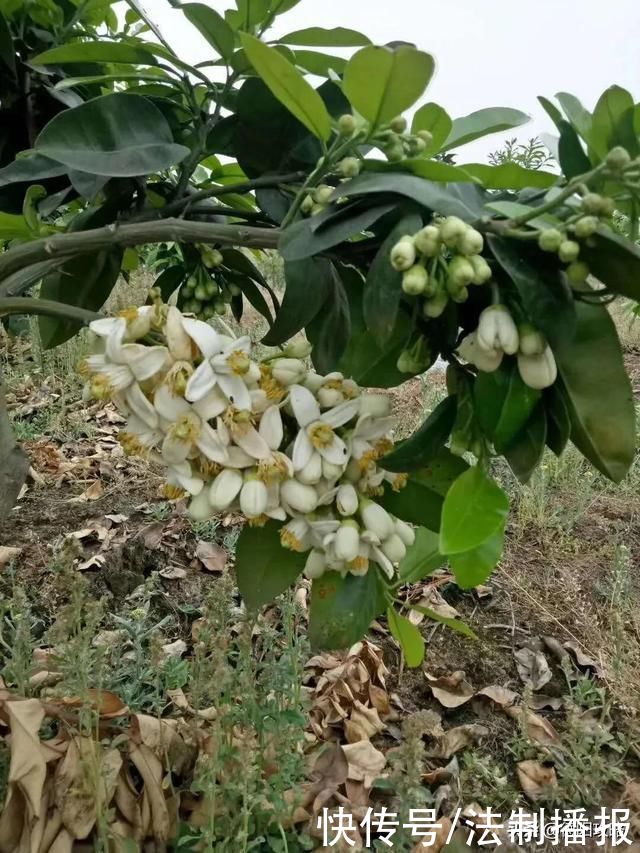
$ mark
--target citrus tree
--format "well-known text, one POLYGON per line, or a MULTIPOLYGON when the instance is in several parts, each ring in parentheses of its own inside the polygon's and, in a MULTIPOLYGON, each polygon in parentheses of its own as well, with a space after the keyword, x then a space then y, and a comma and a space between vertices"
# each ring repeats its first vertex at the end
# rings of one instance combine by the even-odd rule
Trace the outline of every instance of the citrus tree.
MULTIPOLYGON (((618 85, 605 90, 592 113, 566 92, 541 102, 556 126, 558 172, 506 163, 466 163, 457 148, 485 135, 522 125, 528 117, 517 109, 494 106, 453 120, 441 105, 422 101, 435 67, 433 57, 405 42, 376 47, 359 31, 312 27, 272 39, 269 28, 299 0, 240 0, 223 16, 206 4, 187 2, 178 7, 211 46, 210 60, 192 66, 174 51, 133 0, 122 25, 104 0, 6 0, 0 20, 0 240, 0 315, 37 313, 44 345, 57 346, 90 324, 99 346, 81 365, 89 395, 115 401, 129 419, 120 437, 124 448, 165 466, 168 497, 189 496, 191 516, 200 519, 233 508, 248 518, 237 548, 237 577, 245 602, 256 609, 304 574, 312 579, 310 633, 317 646, 344 646, 361 637, 374 617, 385 611, 411 665, 424 653, 420 634, 397 608, 396 591, 447 562, 462 589, 482 584, 500 559, 509 499, 491 474, 492 460, 501 455, 522 482, 529 480, 547 446, 560 455, 569 441, 604 475, 618 483, 632 464, 635 439, 634 406, 617 333, 606 307, 616 297, 639 298, 640 256, 636 243, 640 197, 640 106, 618 85), (388 398, 379 392, 425 372, 439 358, 447 363, 447 395, 410 438, 394 445, 388 398), (120 275, 128 276, 151 252, 158 275, 145 304, 108 318, 99 313, 120 275), (233 335, 224 315, 241 322, 245 301, 267 318, 269 357, 256 359, 248 337, 233 335), (262 250, 277 250, 284 262, 286 287, 281 304, 255 262, 262 250), (614 210, 629 225, 626 236, 611 228, 614 210), (325 51, 349 47, 350 59, 325 51)), ((28 466, 0 412, 0 508, 11 508, 28 466)))

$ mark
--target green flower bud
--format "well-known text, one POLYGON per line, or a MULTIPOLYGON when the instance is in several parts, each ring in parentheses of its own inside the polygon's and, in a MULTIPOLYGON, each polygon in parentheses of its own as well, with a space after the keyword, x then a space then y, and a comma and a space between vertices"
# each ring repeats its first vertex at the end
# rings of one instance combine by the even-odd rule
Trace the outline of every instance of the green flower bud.
POLYGON ((520 353, 527 356, 540 355, 545 351, 547 344, 543 335, 532 324, 524 323, 518 326, 519 348, 520 353))
POLYGON ((448 248, 454 248, 467 230, 467 225, 459 217, 451 216, 446 218, 440 226, 440 234, 442 240, 448 248))
POLYGON ((464 233, 457 242, 457 248, 460 253, 467 256, 472 255, 479 255, 482 251, 484 247, 484 241, 481 233, 468 226, 464 233))
POLYGON ((615 146, 608 154, 606 158, 606 165, 613 171, 623 171, 632 159, 628 151, 622 146, 615 146))
POLYGON ((200 313, 202 309, 202 304, 196 299, 191 299, 184 308, 188 308, 188 312, 196 315, 200 313))
POLYGON ((574 229, 575 235, 579 238, 583 239, 587 238, 595 233, 598 227, 598 221, 596 217, 592 216, 583 216, 575 224, 574 229))
POLYGON ((207 302, 209 294, 207 292, 207 287, 203 284, 199 284, 195 290, 195 298, 201 302, 207 302))
POLYGON ((338 165, 338 170, 341 175, 346 178, 352 178, 357 176, 361 170, 361 161, 356 157, 345 157, 338 165))
POLYGON ((349 114, 343 114, 338 120, 338 130, 341 135, 346 136, 352 135, 356 129, 356 121, 353 115, 349 114))
POLYGON ((183 288, 183 292, 185 296, 190 296, 194 291, 197 284, 196 280, 191 276, 185 283, 183 288))
POLYGON ((606 218, 613 216, 615 209, 615 204, 614 199, 607 197, 603 197, 602 199, 600 215, 606 218))
POLYGON ((211 320, 215 315, 215 308, 210 304, 206 305, 201 313, 205 320, 211 320))
POLYGON ((307 214, 311 213, 314 205, 314 201, 312 195, 306 195, 301 205, 301 210, 303 214, 307 214))
POLYGON ((448 265, 448 277, 447 286, 451 295, 453 296, 452 290, 454 291, 460 288, 465 287, 471 284, 475 276, 474 267, 468 259, 462 256, 454 256, 448 265))
POLYGON ((416 252, 412 236, 407 235, 401 238, 393 247, 390 254, 390 260, 393 267, 398 271, 405 271, 409 269, 415 264, 416 256, 416 252))
POLYGON ((427 144, 424 140, 417 136, 413 136, 409 141, 409 145, 410 151, 413 156, 417 156, 423 153, 427 149, 427 144))
POLYGON ((405 151, 402 143, 398 142, 398 143, 385 148, 385 153, 387 157, 390 162, 399 162, 405 158, 405 151))
POLYGON ((402 289, 406 294, 414 296, 418 295, 424 292, 427 286, 429 278, 426 269, 417 263, 408 270, 404 272, 402 282, 402 289))
POLYGON ((326 204, 313 204, 310 212, 312 216, 318 215, 322 213, 326 210, 327 206, 326 204))
POLYGON ((314 190, 313 195, 313 199, 316 204, 328 204, 334 191, 334 188, 328 185, 320 185, 314 190))
POLYGON ((425 338, 420 337, 412 347, 403 351, 400 355, 397 362, 397 368, 400 372, 415 375, 423 372, 429 367, 432 362, 430 348, 425 338))
POLYGON ((214 307, 216 314, 220 315, 224 315, 227 310, 227 305, 223 299, 220 298, 215 300, 213 308, 214 307))
POLYGON ((416 136, 422 140, 425 144, 427 146, 431 145, 433 141, 433 136, 431 132, 427 130, 421 130, 417 132, 416 136))
POLYGON ((558 250, 558 255, 561 261, 565 263, 570 263, 578 258, 580 251, 580 246, 577 242, 570 240, 564 240, 561 244, 558 250))
POLYGON ((601 195, 594 193, 587 193, 582 199, 581 206, 585 213, 599 215, 602 210, 603 199, 601 195))
POLYGON ((564 239, 564 235, 557 228, 547 228, 540 233, 538 240, 538 245, 543 251, 552 252, 557 252, 564 239))
POLYGON ((492 276, 492 270, 485 258, 480 255, 472 255, 467 259, 474 269, 474 277, 471 284, 480 285, 484 284, 490 280, 492 276))
POLYGON ((215 268, 219 266, 223 263, 224 259, 222 254, 219 250, 210 248, 208 245, 201 248, 201 257, 206 267, 211 268, 215 268))
POLYGON ((441 241, 439 228, 433 225, 427 225, 416 234, 414 238, 414 243, 417 250, 425 257, 435 257, 440 250, 441 241))
POLYGON ((393 132, 399 134, 403 134, 407 129, 407 120, 402 116, 397 116, 390 122, 390 126, 393 132))
POLYGON ((568 279, 571 284, 579 285, 585 282, 590 272, 588 265, 581 261, 574 261, 567 267, 566 272, 568 279))
POLYGON ((449 299, 448 294, 444 288, 439 288, 433 296, 425 301, 423 307, 423 313, 426 318, 436 318, 441 316, 447 306, 449 299))

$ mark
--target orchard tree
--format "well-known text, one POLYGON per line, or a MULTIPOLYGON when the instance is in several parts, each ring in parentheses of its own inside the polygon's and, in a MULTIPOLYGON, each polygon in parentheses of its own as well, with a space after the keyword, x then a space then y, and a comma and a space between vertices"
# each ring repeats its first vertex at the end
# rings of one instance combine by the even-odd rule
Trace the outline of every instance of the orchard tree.
MULTIPOLYGON (((187 2, 178 7, 211 46, 210 60, 193 66, 178 56, 133 0, 121 30, 108 2, 101 0, 6 0, 0 20, 0 158, 0 314, 38 314, 44 346, 57 346, 89 324, 99 345, 81 366, 91 396, 114 401, 128 418, 120 438, 124 448, 165 466, 168 497, 189 496, 191 516, 200 520, 226 509, 240 510, 247 520, 237 548, 237 580, 248 607, 257 609, 304 574, 312 579, 310 633, 316 646, 345 646, 364 634, 373 618, 385 611, 410 665, 419 663, 424 649, 419 633, 397 608, 396 591, 448 562, 461 588, 471 588, 486 580, 501 556, 509 499, 491 474, 492 460, 502 456, 522 483, 529 479, 548 447, 559 456, 570 441, 603 475, 619 483, 635 457, 634 404, 618 337, 606 306, 612 299, 639 297, 640 106, 618 85, 605 90, 591 113, 569 94, 540 100, 557 128, 559 173, 516 163, 465 164, 456 149, 485 135, 522 125, 528 116, 514 108, 484 108, 453 121, 443 106, 427 101, 407 120, 404 115, 423 98, 434 69, 433 57, 405 42, 376 47, 359 31, 312 27, 272 39, 270 29, 298 0, 240 0, 222 16, 206 4, 187 2), (410 438, 394 445, 388 398, 379 392, 426 372, 439 357, 447 363, 447 395, 410 438), (99 313, 120 275, 128 276, 152 250, 165 261, 145 304, 108 318, 99 313), (245 299, 267 319, 270 357, 255 359, 248 337, 232 335, 225 314, 241 321, 245 299), (254 261, 260 250, 277 250, 284 261, 286 287, 281 305, 254 261), (626 236, 611 229, 614 210, 629 224, 626 236), (352 48, 350 60, 324 51, 332 48, 352 48)), ((9 512, 27 464, 12 441, 5 409, 0 412, 0 505, 9 512)))

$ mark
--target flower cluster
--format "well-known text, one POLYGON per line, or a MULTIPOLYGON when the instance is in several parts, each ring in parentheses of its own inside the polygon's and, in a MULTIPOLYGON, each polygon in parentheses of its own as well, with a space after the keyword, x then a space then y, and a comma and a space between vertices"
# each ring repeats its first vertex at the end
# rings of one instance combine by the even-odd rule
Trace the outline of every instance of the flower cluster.
POLYGON ((189 515, 202 521, 221 511, 240 511, 252 525, 263 525, 269 518, 284 522, 280 532, 282 546, 298 552, 308 552, 305 571, 308 577, 318 577, 327 569, 363 575, 374 562, 390 577, 414 537, 413 530, 371 499, 382 494, 385 483, 397 491, 406 483, 406 476, 385 472, 378 461, 392 449, 390 403, 386 395, 364 394, 356 383, 337 372, 324 377, 308 369, 302 358, 310 353, 308 344, 292 345, 278 355, 259 363, 251 357, 250 338, 221 335, 205 322, 185 316, 175 307, 158 303, 92 322, 91 329, 103 343, 102 352, 88 357, 82 366, 90 396, 113 399, 128 418, 119 438, 125 450, 161 463, 166 468, 167 497, 190 496, 189 515))

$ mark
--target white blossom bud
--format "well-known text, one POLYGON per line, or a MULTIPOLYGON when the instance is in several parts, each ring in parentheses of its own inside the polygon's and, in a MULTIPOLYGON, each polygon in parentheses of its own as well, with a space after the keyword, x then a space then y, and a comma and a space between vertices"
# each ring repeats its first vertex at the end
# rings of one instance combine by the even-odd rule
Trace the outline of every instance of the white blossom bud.
POLYGON ((399 563, 404 557, 406 553, 406 547, 399 535, 395 532, 390 536, 384 540, 380 546, 383 553, 392 563, 399 563))
POLYGON ((518 355, 518 368, 522 379, 525 384, 534 389, 540 390, 552 386, 557 377, 557 365, 552 351, 548 345, 542 354, 529 356, 521 354, 518 355))
POLYGON ((518 351, 519 343, 519 337, 516 325, 511 315, 506 307, 502 305, 492 305, 484 310, 480 316, 477 332, 477 342, 480 347, 488 351, 500 351, 512 355, 518 351))
POLYGON ((360 515, 363 523, 366 528, 377 535, 381 541, 388 538, 394 531, 394 524, 390 515, 383 507, 371 500, 365 500, 361 502, 360 511, 360 515))
POLYGON ((301 339, 297 341, 290 342, 284 350, 284 354, 287 358, 296 359, 302 359, 308 357, 313 349, 312 344, 305 340, 301 339))
POLYGON ((484 284, 490 280, 492 276, 492 270, 485 258, 480 255, 471 255, 468 259, 471 264, 474 271, 474 276, 472 283, 476 285, 480 285, 484 284))
POLYGON ((311 512, 316 509, 318 502, 318 496, 316 490, 313 486, 299 482, 297 479, 291 479, 282 483, 280 491, 282 500, 286 502, 291 509, 304 514, 311 512))
POLYGON ((314 549, 309 554, 305 563, 304 574, 308 579, 315 579, 321 577, 327 569, 327 562, 325 553, 322 550, 314 549))
POLYGON ((266 485, 261 481, 251 477, 245 481, 240 492, 240 507, 243 514, 248 518, 253 518, 258 517, 264 514, 268 505, 268 491, 266 485))
POLYGON ((389 415, 391 410, 391 401, 390 397, 384 394, 379 394, 367 393, 360 396, 360 415, 371 415, 375 417, 385 417, 389 415))
POLYGON ((325 459, 322 460, 322 472, 323 476, 330 484, 333 483, 342 476, 344 470, 342 466, 329 462, 325 459))
POLYGON ((307 372, 307 368, 300 359, 284 358, 277 359, 271 363, 271 367, 273 378, 282 385, 287 387, 300 381, 304 378, 307 372))
POLYGON ((415 247, 424 257, 434 257, 440 250, 441 242, 440 229, 436 226, 432 225, 428 225, 416 234, 414 238, 415 247))
POLYGON ((213 507, 218 510, 223 510, 229 507, 236 498, 243 486, 243 476, 238 470, 227 468, 218 474, 212 483, 209 492, 209 499, 213 507))
POLYGON ((342 523, 338 530, 333 544, 335 555, 338 559, 348 562, 355 559, 358 555, 360 542, 359 530, 356 522, 351 521, 347 521, 342 523))
POLYGON ((215 511, 209 500, 208 490, 204 489, 196 496, 192 499, 189 505, 188 512, 189 517, 195 521, 203 521, 209 519, 214 515, 215 511))
POLYGON ((309 371, 303 379, 302 384, 315 395, 326 381, 327 377, 321 375, 313 371, 309 371))
POLYGON ((332 408, 342 403, 345 399, 343 394, 337 389, 333 388, 321 387, 317 393, 317 400, 322 408, 332 408))
POLYGON ((414 265, 416 258, 416 252, 412 237, 406 236, 400 239, 393 247, 390 254, 390 260, 393 267, 399 271, 405 271, 409 269, 414 265))
POLYGON ((415 530, 407 523, 399 519, 395 519, 395 532, 400 538, 406 547, 409 547, 414 544, 416 536, 415 535, 415 530))
POLYGON ((454 216, 449 216, 440 224, 440 237, 447 247, 454 248, 458 242, 463 236, 467 230, 467 226, 465 222, 459 218, 454 216))
POLYGON ((350 483, 344 483, 338 489, 336 500, 336 505, 339 513, 344 516, 351 516, 358 510, 358 495, 354 486, 350 483))
POLYGON ((297 477, 301 483, 309 485, 316 485, 322 478, 323 473, 322 468, 322 458, 319 454, 314 453, 309 462, 304 468, 297 472, 297 477))
POLYGON ((250 363, 247 371, 243 378, 246 385, 250 387, 257 385, 257 384, 261 378, 261 372, 259 367, 256 363, 252 361, 250 363))
POLYGON ((525 322, 518 327, 519 337, 519 349, 520 353, 527 356, 540 355, 544 352, 547 344, 545 339, 541 332, 532 325, 525 322))
POLYGON ((261 389, 254 389, 249 392, 251 400, 251 411, 256 414, 261 414, 272 405, 265 391, 261 389))
POLYGON ((464 233, 457 242, 457 247, 461 254, 468 256, 478 255, 482 252, 484 245, 484 241, 481 233, 471 227, 467 227, 464 233))
POLYGON ((464 360, 474 365, 480 370, 484 372, 494 372, 500 365, 503 358, 503 354, 502 350, 486 350, 478 345, 476 331, 465 337, 458 347, 458 353, 464 360))

